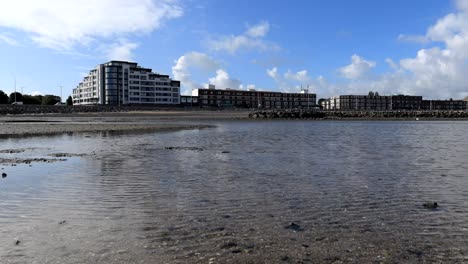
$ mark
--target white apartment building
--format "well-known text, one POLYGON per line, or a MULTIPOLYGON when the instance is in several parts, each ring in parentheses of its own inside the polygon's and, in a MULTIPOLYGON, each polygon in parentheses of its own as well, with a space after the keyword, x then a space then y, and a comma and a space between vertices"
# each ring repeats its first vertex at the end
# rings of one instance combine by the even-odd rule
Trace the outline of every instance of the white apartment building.
POLYGON ((137 63, 121 61, 110 61, 110 62, 99 65, 89 73, 77 87, 73 91, 73 101, 74 105, 127 105, 176 104, 180 104, 180 81, 173 80, 167 75, 163 75, 153 72, 152 69, 140 67, 137 63))

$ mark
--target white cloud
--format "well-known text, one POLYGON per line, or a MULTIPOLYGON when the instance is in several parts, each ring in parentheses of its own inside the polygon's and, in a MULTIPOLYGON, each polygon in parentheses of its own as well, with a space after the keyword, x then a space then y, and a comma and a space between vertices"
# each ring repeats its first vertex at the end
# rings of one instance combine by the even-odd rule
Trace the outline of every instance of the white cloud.
POLYGON ((123 39, 116 43, 115 43, 109 46, 104 46, 101 48, 105 51, 106 55, 106 58, 109 60, 133 61, 133 50, 135 50, 139 45, 136 43, 130 42, 127 40, 123 39))
POLYGON ((305 83, 310 82, 311 78, 308 75, 308 74, 307 70, 304 70, 294 73, 289 70, 284 74, 284 78, 288 80, 291 80, 296 81, 301 83, 305 83))
POLYGON ((351 58, 352 61, 351 64, 344 67, 338 70, 341 75, 342 76, 348 79, 355 80, 355 79, 364 78, 368 75, 371 69, 376 67, 376 62, 372 61, 368 61, 361 57, 357 55, 353 55, 351 58))
POLYGON ((251 27, 249 27, 245 34, 248 36, 255 38, 261 37, 265 37, 269 31, 270 29, 270 25, 268 22, 264 21, 260 23, 251 27))
POLYGON ((195 70, 201 71, 205 74, 215 71, 220 68, 220 63, 203 53, 197 52, 191 52, 182 56, 177 60, 172 68, 172 72, 175 79, 180 80, 184 89, 185 87, 185 93, 189 93, 192 89, 196 89, 201 87, 200 83, 196 82, 193 77, 191 72, 195 70))
POLYGON ((410 42, 414 43, 425 44, 429 42, 429 38, 428 40, 427 36, 417 35, 407 35, 401 34, 398 36, 398 40, 404 42, 410 42))
POLYGON ((386 60, 385 60, 388 65, 394 70, 398 70, 399 68, 399 66, 390 58, 386 58, 386 60))
MULTIPOLYGON (((297 72, 293 72, 289 70, 282 75, 279 72, 277 66, 271 69, 267 69, 266 74, 275 81, 278 89, 284 92, 298 92, 301 88, 307 88, 308 85, 313 85, 313 80, 308 74, 307 70, 302 70, 297 72)), ((313 90, 313 87, 310 88, 313 90)))
POLYGON ((270 26, 268 22, 260 22, 262 23, 249 27, 243 34, 239 35, 233 35, 223 36, 216 40, 210 40, 208 44, 210 48, 215 51, 225 51, 229 53, 234 54, 240 50, 258 50, 262 51, 273 50, 278 50, 279 46, 273 43, 267 41, 263 39, 269 31, 270 26))
POLYGON ((239 89, 241 84, 241 82, 240 81, 236 79, 232 79, 226 71, 222 69, 220 69, 216 71, 216 76, 209 79, 209 83, 214 85, 219 89, 224 89, 228 88, 233 89, 239 89))
POLYGON ((33 41, 44 47, 60 50, 70 50, 79 45, 87 46, 97 40, 107 39, 113 37, 124 37, 130 34, 148 33, 160 27, 165 20, 182 16, 183 12, 176 0, 162 0, 158 1, 152 0, 133 1, 121 0, 66 0, 17 0, 3 2, 0 11, 0 26, 18 30, 28 33, 33 41))
POLYGON ((17 46, 19 45, 18 41, 14 39, 11 35, 12 34, 3 33, 1 34, 0 35, 0 43, 4 42, 5 43, 12 46, 17 46))
MULTIPOLYGON (((172 69, 173 74, 175 79, 181 81, 183 94, 190 94, 192 89, 196 89, 207 86, 207 84, 212 84, 216 86, 217 89, 224 89, 228 88, 235 89, 243 89, 244 87, 239 80, 231 77, 227 71, 228 70, 223 69, 221 63, 206 54, 198 52, 189 52, 178 59, 172 69), (196 80, 202 80, 205 76, 208 83, 204 83, 196 80)), ((253 87, 250 85, 246 87, 253 87)))

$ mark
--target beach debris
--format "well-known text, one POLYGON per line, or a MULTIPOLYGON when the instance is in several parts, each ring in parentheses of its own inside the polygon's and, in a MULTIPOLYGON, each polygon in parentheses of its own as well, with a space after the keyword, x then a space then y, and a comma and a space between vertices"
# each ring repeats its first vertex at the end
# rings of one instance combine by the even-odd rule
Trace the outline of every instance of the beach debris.
POLYGON ((2 173, 2 178, 6 178, 7 176, 7 174, 6 173, 2 173))
POLYGON ((285 226, 285 229, 287 229, 291 230, 295 232, 303 231, 304 230, 300 225, 293 222, 292 222, 285 226))
POLYGON ((438 203, 436 202, 427 202, 423 204, 423 207, 429 209, 436 209, 438 207, 438 203))

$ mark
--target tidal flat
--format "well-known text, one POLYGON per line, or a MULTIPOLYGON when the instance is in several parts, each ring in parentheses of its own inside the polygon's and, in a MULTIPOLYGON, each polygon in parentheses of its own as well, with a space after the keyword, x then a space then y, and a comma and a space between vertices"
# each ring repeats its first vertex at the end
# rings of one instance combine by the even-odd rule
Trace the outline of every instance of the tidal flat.
POLYGON ((46 121, 111 123, 165 125, 188 125, 191 129, 130 131, 99 131, 95 130, 47 135, 1 138, 0 159, 14 162, 1 162, 0 170, 8 176, 0 179, 0 263, 420 263, 462 263, 468 261, 468 211, 465 206, 468 195, 468 143, 466 134, 468 122, 462 121, 413 122, 409 121, 264 121, 260 122, 222 118, 209 120, 188 117, 179 121, 175 117, 146 115, 138 117, 124 115, 108 117, 42 118, 46 121), (435 202, 439 205, 435 209, 425 205, 435 202), (59 159, 54 162, 40 162, 41 159, 59 159), (14 163, 15 159, 31 161, 14 163))

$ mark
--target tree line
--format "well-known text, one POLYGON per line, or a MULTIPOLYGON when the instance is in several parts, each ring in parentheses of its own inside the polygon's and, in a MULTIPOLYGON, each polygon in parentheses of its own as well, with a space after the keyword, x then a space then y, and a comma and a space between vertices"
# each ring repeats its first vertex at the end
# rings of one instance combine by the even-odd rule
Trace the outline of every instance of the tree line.
MULTIPOLYGON (((9 95, 8 95, 1 90, 0 91, 0 104, 11 104, 15 102, 22 102, 23 104, 32 105, 54 105, 60 102, 61 101, 59 96, 51 95, 30 95, 24 94, 24 95, 18 92, 14 92, 9 95)), ((73 101, 71 96, 70 95, 66 101, 67 105, 72 105, 73 101)))

